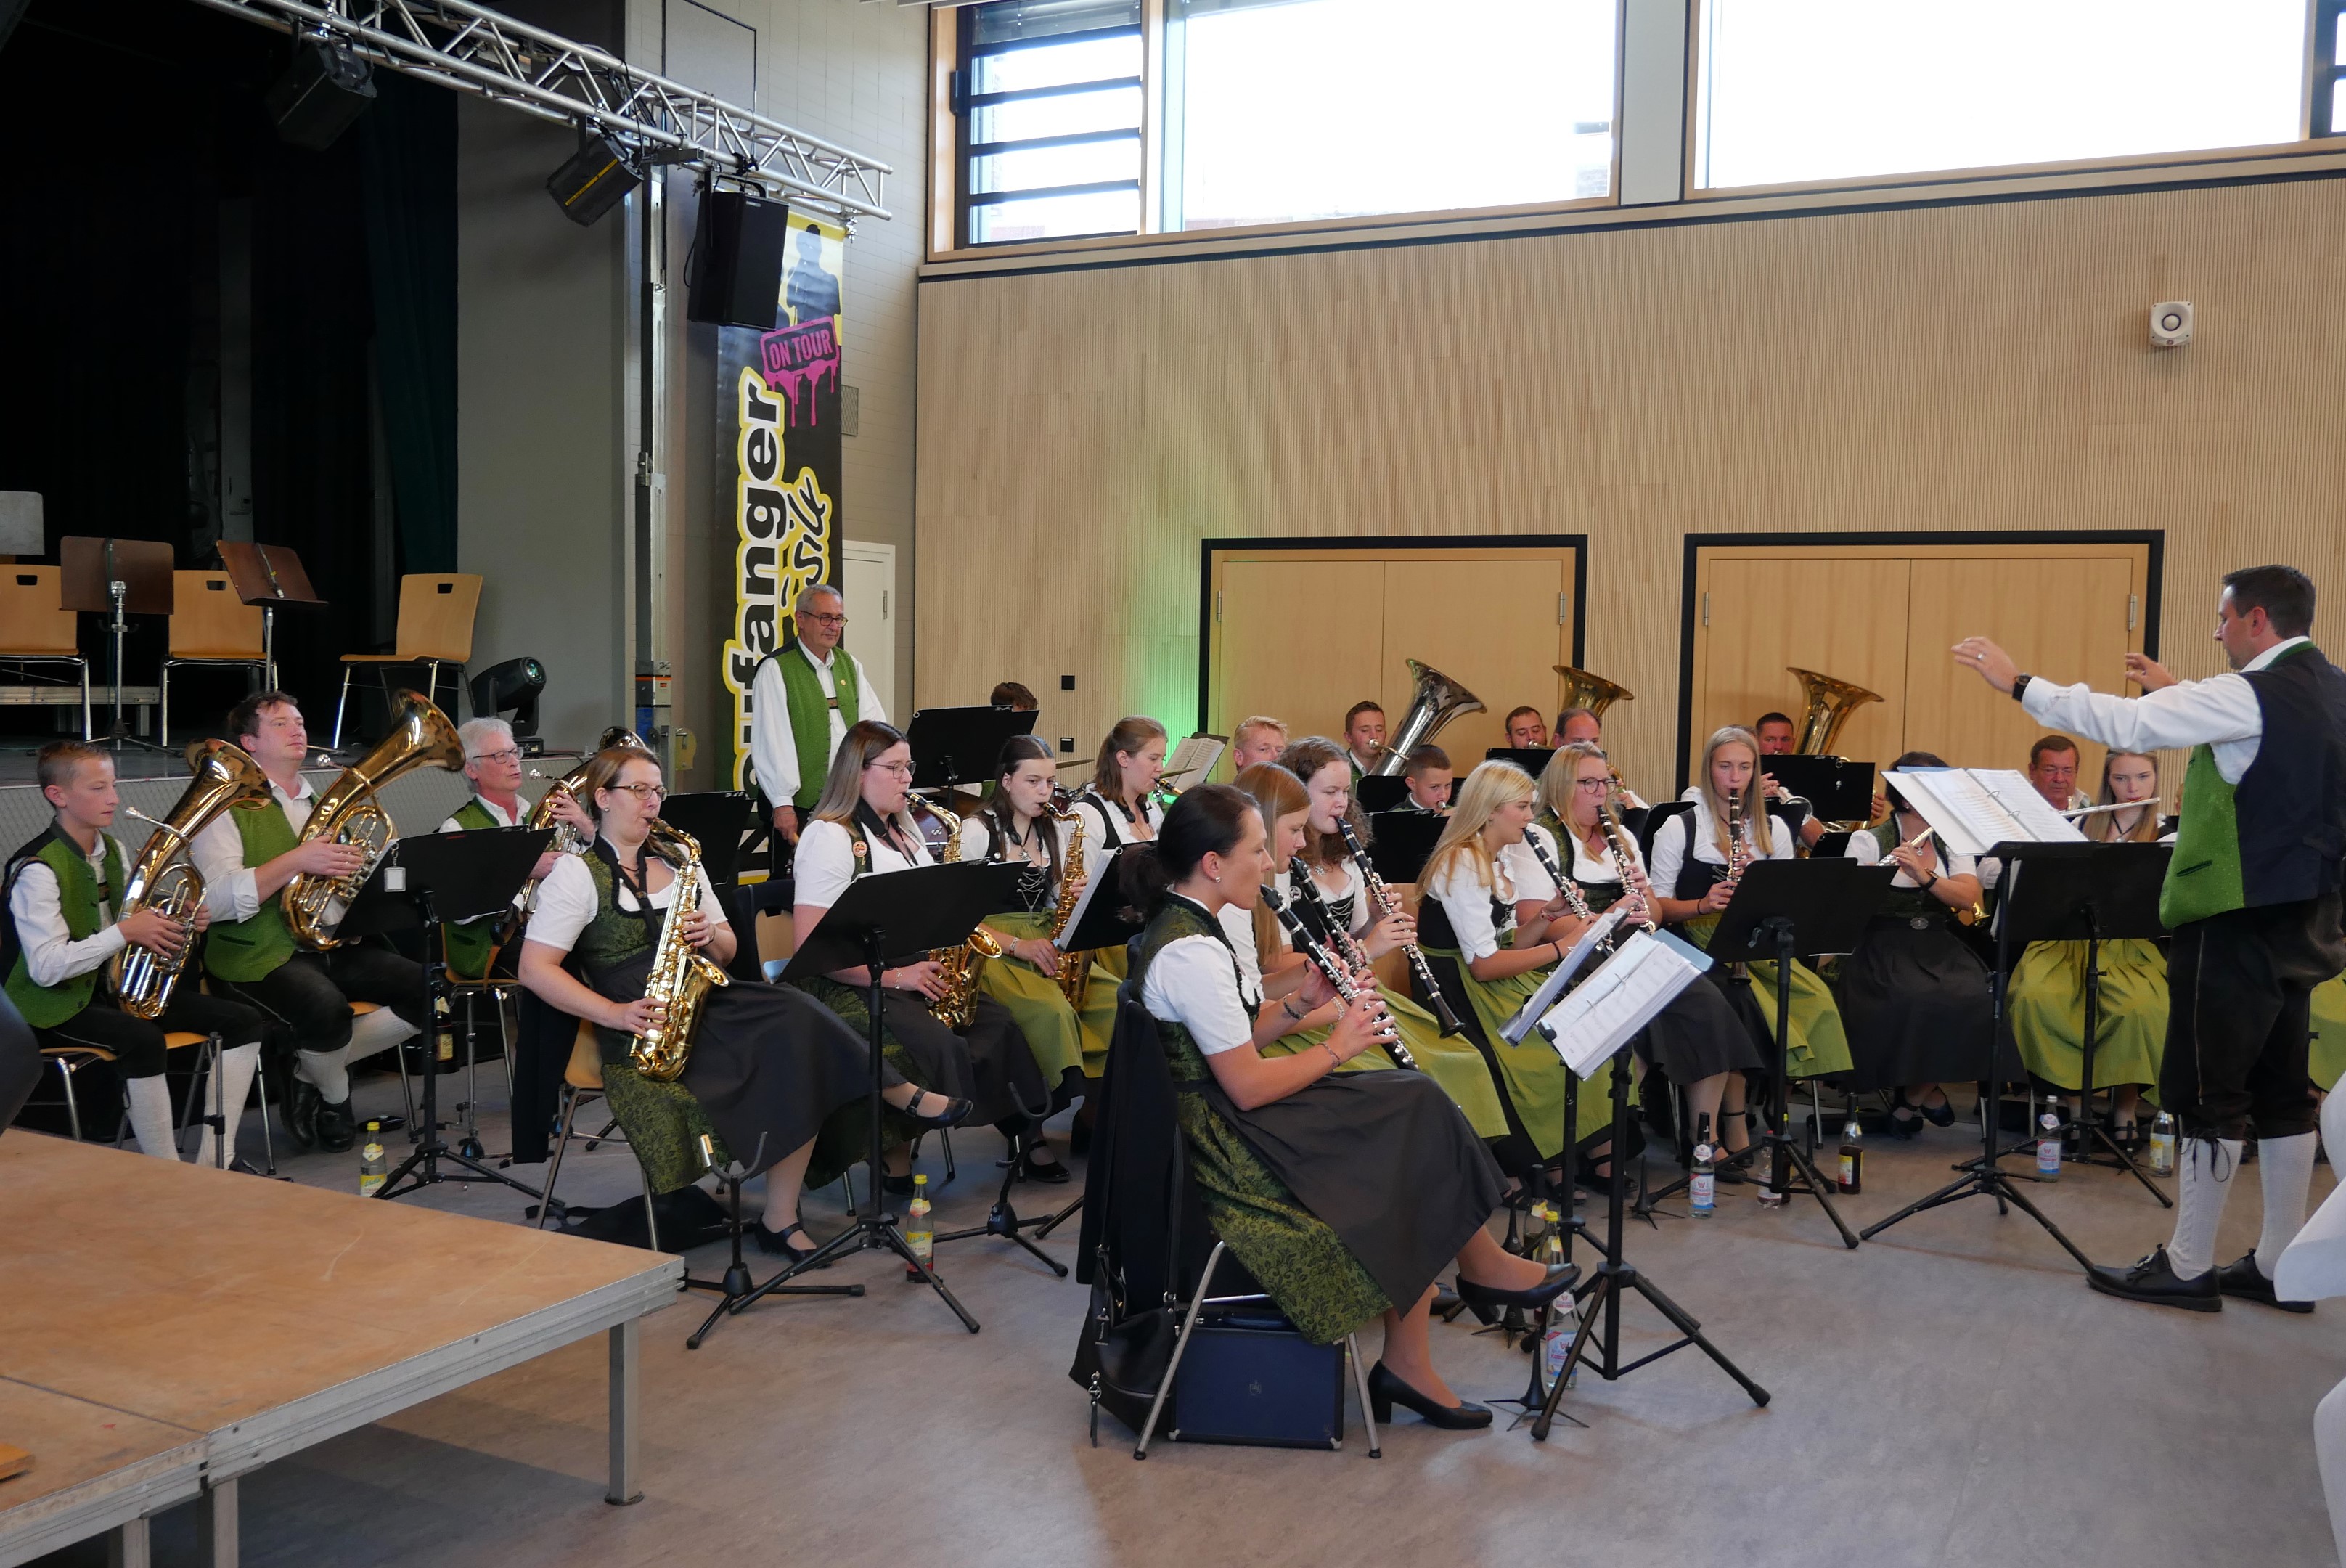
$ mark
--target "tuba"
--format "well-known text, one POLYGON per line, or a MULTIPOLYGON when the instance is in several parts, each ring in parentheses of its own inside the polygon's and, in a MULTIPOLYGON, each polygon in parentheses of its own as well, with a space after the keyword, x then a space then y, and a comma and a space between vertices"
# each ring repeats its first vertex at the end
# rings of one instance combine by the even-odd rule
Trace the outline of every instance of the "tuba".
POLYGON ((1795 667, 1785 667, 1800 683, 1804 693, 1804 710, 1793 752, 1798 755, 1823 756, 1835 755, 1834 743, 1854 709, 1867 703, 1882 701, 1879 694, 1849 682, 1795 667))
MULTIPOLYGON (((939 962, 944 974, 945 994, 929 1006, 933 1016, 956 1033, 966 1030, 974 1020, 979 972, 985 959, 1001 955, 1001 944, 980 925, 963 944, 953 948, 933 950, 928 957, 939 962)), ((942 863, 957 863, 961 857, 961 819, 933 801, 925 808, 945 830, 939 858, 942 863)))
POLYGON ((665 1006, 666 1017, 629 1041, 629 1063, 642 1077, 658 1082, 674 1081, 684 1072, 707 994, 731 983, 723 968, 685 940, 681 932, 682 919, 700 905, 700 848, 695 838, 657 819, 649 825, 648 842, 675 870, 674 893, 646 981, 645 998, 665 1006))
MULTIPOLYGON (((592 759, 591 755, 577 767, 553 782, 520 824, 532 830, 554 830, 548 849, 557 854, 583 854, 590 846, 590 840, 570 823, 556 820, 553 810, 557 799, 573 800, 592 759)), ((534 878, 525 883, 520 899, 500 937, 501 941, 526 926, 538 901, 539 881, 534 878)), ((596 749, 599 752, 619 746, 648 749, 634 732, 614 725, 604 731, 596 749)), ((532 769, 530 777, 546 778, 542 770, 532 769)))
POLYGON ((1567 690, 1560 706, 1562 709, 1583 708, 1600 718, 1610 705, 1617 701, 1634 700, 1634 694, 1622 686, 1584 669, 1558 664, 1551 668, 1567 682, 1567 690))
POLYGON ((1431 667, 1413 658, 1406 662, 1414 684, 1412 704, 1390 743, 1384 745, 1383 754, 1368 772, 1381 777, 1399 774, 1411 752, 1456 717, 1486 710, 1479 698, 1458 683, 1431 667))
MULTIPOLYGON (((128 872, 119 913, 121 919, 150 907, 189 928, 205 892, 204 880, 190 860, 178 859, 207 824, 229 807, 250 799, 268 799, 270 783, 258 764, 240 748, 220 739, 192 745, 187 752, 194 778, 165 819, 156 820, 126 806, 126 812, 155 827, 128 872)), ((122 1011, 140 1019, 154 1020, 168 1007, 171 993, 193 950, 192 940, 169 960, 143 948, 128 947, 115 959, 114 982, 122 1011)))
POLYGON ((403 689, 395 695, 392 730, 372 749, 348 767, 317 801, 300 838, 304 843, 322 839, 355 845, 366 851, 363 864, 347 877, 337 879, 313 873, 296 873, 282 891, 282 909, 286 924, 300 946, 311 951, 328 951, 342 944, 328 930, 332 906, 353 900, 396 840, 393 823, 376 798, 381 788, 401 775, 426 765, 460 772, 464 763, 463 747, 450 720, 423 695, 403 689))

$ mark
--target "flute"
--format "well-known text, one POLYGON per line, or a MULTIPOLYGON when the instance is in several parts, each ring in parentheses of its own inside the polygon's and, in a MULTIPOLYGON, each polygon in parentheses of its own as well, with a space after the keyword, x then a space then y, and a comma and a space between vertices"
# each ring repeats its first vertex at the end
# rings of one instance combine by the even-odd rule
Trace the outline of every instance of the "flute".
MULTIPOLYGON (((1263 886, 1260 895, 1288 933, 1295 947, 1317 968, 1349 1010, 1364 993, 1341 962, 1312 934, 1305 923, 1272 887, 1263 886)), ((1373 1037, 1399 1067, 1413 1069, 1418 1065, 1399 1038, 1397 1027, 1388 1012, 1380 1014, 1381 1026, 1373 1037)))
MULTIPOLYGON (((1445 1038, 1463 1033, 1463 1025, 1448 1003, 1419 945, 1412 942, 1403 944, 1402 952, 1438 1023, 1440 1034, 1445 1038)), ((1339 819, 1339 830, 1362 877, 1367 896, 1372 901, 1381 919, 1391 917, 1402 911, 1371 860, 1347 817, 1339 819)))

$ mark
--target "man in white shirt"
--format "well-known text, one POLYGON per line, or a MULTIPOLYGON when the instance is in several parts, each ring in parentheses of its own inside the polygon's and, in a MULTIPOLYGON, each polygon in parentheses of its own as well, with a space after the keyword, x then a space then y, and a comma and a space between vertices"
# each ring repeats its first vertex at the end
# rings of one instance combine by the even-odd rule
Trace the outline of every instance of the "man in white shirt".
POLYGON ((775 830, 795 845, 802 820, 820 796, 831 757, 849 727, 862 719, 888 722, 882 703, 857 661, 840 646, 846 623, 842 596, 835 587, 819 584, 801 591, 793 606, 793 634, 784 646, 760 662, 752 683, 752 760, 759 787, 768 803, 775 830))
POLYGON ((1231 747, 1231 772, 1233 778, 1251 766, 1277 762, 1288 744, 1288 728, 1282 721, 1265 716, 1253 716, 1244 720, 1233 730, 1231 747))
POLYGON ((2234 672, 2185 683, 2143 655, 2127 655, 2127 673, 2147 693, 2132 700, 2034 678, 1987 638, 1965 638, 1953 656, 2041 722, 2131 753, 2192 747, 2182 798, 2182 820, 2160 897, 2160 920, 2169 930, 2169 1019, 2160 1081, 2160 1105, 2178 1117, 2185 1140, 2173 1238, 2134 1265, 2091 1270, 2093 1288, 2129 1299, 2215 1312, 2226 1295, 2305 1312, 2312 1304, 2278 1300, 2271 1280, 2281 1252, 2301 1226, 2316 1148, 2316 1103, 2308 1066, 2310 991, 2346 967, 2340 886, 2346 878, 2346 677, 2308 639, 2315 596, 2310 579, 2289 566, 2262 566, 2227 575, 2215 630, 2234 672), (2219 1267, 2213 1250, 2229 1185, 2250 1131, 2258 1137, 2264 1226, 2255 1251, 2219 1267))
POLYGON ((1350 764, 1355 779, 1373 771, 1385 752, 1382 744, 1386 737, 1386 718, 1380 705, 1372 700, 1362 700, 1352 705, 1345 714, 1344 737, 1350 764))
POLYGON ((282 892, 298 874, 346 877, 365 863, 362 849, 326 839, 304 840, 316 793, 300 771, 308 752, 306 726, 292 697, 270 689, 249 697, 230 713, 226 728, 271 781, 270 799, 225 811, 197 837, 190 853, 203 877, 214 924, 205 948, 206 969, 217 990, 240 997, 286 1024, 300 1044, 287 1118, 298 1143, 341 1153, 355 1142, 346 1064, 398 1044, 425 1026, 422 967, 372 938, 349 942, 323 952, 300 949, 282 914, 282 892), (377 1003, 379 1011, 354 1019, 352 1002, 377 1003))

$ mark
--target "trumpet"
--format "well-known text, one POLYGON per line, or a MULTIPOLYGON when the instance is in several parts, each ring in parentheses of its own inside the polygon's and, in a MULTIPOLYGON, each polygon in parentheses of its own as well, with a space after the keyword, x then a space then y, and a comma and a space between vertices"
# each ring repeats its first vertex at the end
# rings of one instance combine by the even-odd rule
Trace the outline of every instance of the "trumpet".
MULTIPOLYGON (((1287 932, 1295 947, 1317 968, 1349 1010, 1365 993, 1342 963, 1311 932, 1304 922, 1272 887, 1263 886, 1260 894, 1287 932)), ((1415 1069, 1418 1064, 1399 1039, 1398 1029, 1389 1013, 1381 1011, 1374 1040, 1401 1068, 1415 1069)))

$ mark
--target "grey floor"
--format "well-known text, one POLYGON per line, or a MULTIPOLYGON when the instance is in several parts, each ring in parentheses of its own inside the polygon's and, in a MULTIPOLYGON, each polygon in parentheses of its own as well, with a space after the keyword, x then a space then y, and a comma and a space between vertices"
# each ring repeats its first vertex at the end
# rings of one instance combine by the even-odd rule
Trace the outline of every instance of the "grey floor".
MULTIPOLYGON (((1589 1429, 1447 1435, 1402 1416, 1373 1462, 1353 1431, 1341 1453, 1169 1445, 1137 1464, 1120 1431, 1086 1446, 1084 1397, 1066 1378, 1085 1292, 993 1240, 943 1248, 944 1275, 984 1325, 975 1337, 877 1255, 850 1260, 824 1278, 869 1283, 866 1298, 771 1303, 728 1322, 697 1352, 682 1344, 706 1308, 696 1295, 645 1323, 645 1502, 604 1504, 604 1353, 599 1337, 319 1446, 244 1483, 244 1560, 251 1564, 859 1563, 1037 1564, 1504 1563, 1985 1564, 2201 1562, 2265 1565, 2336 1563, 2310 1444, 2312 1408, 2346 1370, 2346 1303, 2302 1318, 2238 1304, 2210 1317, 2118 1303, 2089 1293, 2065 1255, 2026 1218, 1968 1198, 1846 1253, 1811 1199, 1773 1214, 1730 1187, 1716 1218, 1631 1227, 1629 1251, 1774 1398, 1763 1410, 1691 1349, 1610 1385, 1586 1374, 1567 1405, 1589 1429)), ((2028 1190, 2096 1258, 2130 1258, 2167 1235, 2166 1212, 2121 1175, 2072 1168, 2056 1186, 2028 1190)), ((1866 1192, 1844 1207, 1860 1227, 1944 1180, 1967 1146, 1962 1123, 1906 1145, 1872 1142, 1866 1192)), ((1434 1329, 1445 1375, 1472 1398, 1517 1393, 1525 1361, 1461 1322, 1434 1329)), ((944 1189, 939 1228, 983 1217, 998 1138, 978 1131, 962 1136, 960 1179, 944 1189)), ((637 1179, 622 1148, 572 1159, 563 1190, 579 1201, 626 1196, 637 1179)), ((407 1201, 513 1222, 525 1200, 489 1186, 446 1186, 407 1201)), ((2251 1166, 2223 1227, 2226 1257, 2253 1245, 2259 1209, 2251 1166)), ((284 1160, 294 1179, 326 1186, 355 1182, 356 1156, 284 1160)), ((192 1525, 180 1514, 158 1527, 158 1562, 195 1562, 192 1525)), ((808 1199, 810 1228, 827 1235, 843 1215, 836 1186, 808 1199)), ((1659 1344, 1658 1319, 1639 1307, 1625 1325, 1629 1353, 1659 1344)), ((362 1078, 361 1111, 397 1107, 395 1078, 362 1078)), ((1073 1189, 1018 1187, 1022 1207, 1054 1208, 1073 1189)), ((1046 1246, 1072 1263, 1073 1226, 1046 1246)), ((484 1120, 489 1149, 505 1145, 501 1118, 484 1120)), ((100 1563, 93 1547, 46 1561, 100 1563)))

